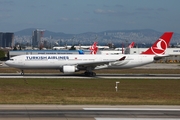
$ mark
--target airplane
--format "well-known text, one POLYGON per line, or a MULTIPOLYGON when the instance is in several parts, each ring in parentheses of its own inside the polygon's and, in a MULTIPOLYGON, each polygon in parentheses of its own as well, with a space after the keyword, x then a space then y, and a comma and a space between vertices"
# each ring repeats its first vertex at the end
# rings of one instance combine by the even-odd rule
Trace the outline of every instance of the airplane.
MULTIPOLYGON (((97 43, 98 42, 94 42, 92 46, 89 47, 90 53, 91 54, 96 54, 98 50, 97 43)), ((82 50, 78 50, 79 54, 84 54, 84 51, 82 50)))
MULTIPOLYGON (((124 54, 123 51, 124 49, 122 48, 118 49, 120 50, 116 49, 112 51, 107 50, 99 51, 98 52, 99 48, 97 45, 99 43, 95 42, 94 42, 92 46, 89 47, 90 53, 91 54, 98 54, 96 53, 101 54, 107 54, 105 55, 114 54, 124 54), (120 51, 121 49, 122 51, 120 51)), ((126 48, 133 48, 135 43, 133 42, 126 48)), ((78 50, 79 54, 84 54, 84 51, 82 50, 78 50)))
POLYGON ((135 42, 131 42, 133 43, 129 44, 129 46, 125 48, 124 48, 122 44, 122 48, 115 48, 114 51, 110 51, 106 52, 107 51, 101 51, 102 54, 108 54, 106 55, 111 54, 129 54, 129 50, 128 52, 129 49, 134 47, 135 42))
POLYGON ((170 42, 173 32, 165 32, 149 49, 142 53, 137 55, 127 54, 112 55, 92 54, 87 54, 81 55, 77 54, 65 55, 22 55, 13 57, 9 60, 6 61, 5 64, 11 67, 17 68, 21 70, 21 75, 24 75, 24 70, 27 69, 58 69, 61 71, 59 72, 68 73, 74 73, 78 71, 85 71, 84 74, 86 76, 96 76, 96 73, 92 71, 95 70, 109 68, 120 68, 118 69, 127 68, 131 68, 140 66, 148 64, 154 62, 154 60, 157 60, 168 55, 165 52, 170 42))
POLYGON ((89 48, 91 52, 89 53, 92 54, 96 54, 98 50, 97 43, 98 42, 94 42, 92 46, 89 47, 91 48, 89 48))
POLYGON ((132 42, 128 47, 129 48, 133 48, 135 43, 136 42, 132 42))

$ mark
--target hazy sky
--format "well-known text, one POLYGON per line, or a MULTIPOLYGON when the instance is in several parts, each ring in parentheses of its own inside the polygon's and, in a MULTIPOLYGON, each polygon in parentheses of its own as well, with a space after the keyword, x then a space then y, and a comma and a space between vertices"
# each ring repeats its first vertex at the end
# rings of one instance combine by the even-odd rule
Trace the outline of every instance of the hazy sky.
POLYGON ((122 30, 145 29, 153 29, 161 32, 168 31, 173 31, 180 34, 180 0, 0 0, 0 32, 14 32, 28 28, 39 28, 56 32, 72 33, 95 32, 99 32, 107 30, 122 30))

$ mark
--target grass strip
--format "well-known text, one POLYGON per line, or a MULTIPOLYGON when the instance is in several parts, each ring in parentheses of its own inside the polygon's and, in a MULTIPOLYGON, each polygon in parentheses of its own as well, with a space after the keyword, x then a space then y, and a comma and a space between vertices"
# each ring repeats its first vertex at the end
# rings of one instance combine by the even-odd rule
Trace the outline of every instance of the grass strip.
POLYGON ((165 80, 145 79, 123 79, 119 80, 115 79, 101 79, 97 78, 91 79, 61 79, 63 78, 58 79, 46 78, 47 79, 33 78, 35 79, 28 78, 24 78, 20 79, 20 78, 14 79, 16 78, 10 78, 6 79, 0 78, 0 104, 61 104, 65 105, 70 104, 93 104, 101 105, 105 104, 112 105, 180 105, 180 80, 169 80, 163 79, 165 80), (115 81, 120 81, 118 88, 119 88, 117 92, 115 90, 115 81))

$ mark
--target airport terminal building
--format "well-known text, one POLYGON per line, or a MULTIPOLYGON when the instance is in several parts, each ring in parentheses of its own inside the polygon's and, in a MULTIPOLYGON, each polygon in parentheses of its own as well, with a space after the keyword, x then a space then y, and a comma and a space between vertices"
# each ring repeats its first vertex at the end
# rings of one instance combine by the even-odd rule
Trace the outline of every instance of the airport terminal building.
MULTIPOLYGON (((60 55, 67 54, 65 55, 70 54, 80 54, 80 51, 76 50, 11 50, 10 52, 9 50, 8 56, 9 58, 20 55, 45 55, 43 54, 50 55, 57 55, 62 54, 60 55)), ((90 51, 88 50, 83 51, 84 54, 90 54, 90 51)))

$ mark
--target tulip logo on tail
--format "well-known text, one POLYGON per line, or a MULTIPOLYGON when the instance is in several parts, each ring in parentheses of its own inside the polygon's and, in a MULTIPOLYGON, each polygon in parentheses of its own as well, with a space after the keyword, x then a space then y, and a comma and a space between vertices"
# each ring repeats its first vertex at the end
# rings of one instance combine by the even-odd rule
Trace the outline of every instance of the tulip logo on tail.
POLYGON ((168 47, 173 34, 173 32, 166 32, 151 46, 153 47, 151 47, 147 50, 144 52, 141 53, 144 54, 150 54, 157 55, 161 55, 165 54, 165 52, 167 48, 168 47))
POLYGON ((154 45, 154 46, 151 47, 152 52, 157 55, 160 54, 161 54, 161 55, 165 53, 165 51, 167 48, 167 44, 164 40, 160 38, 154 45))
POLYGON ((93 42, 95 43, 89 48, 91 50, 90 54, 96 54, 98 49, 97 44, 97 42, 93 42))

